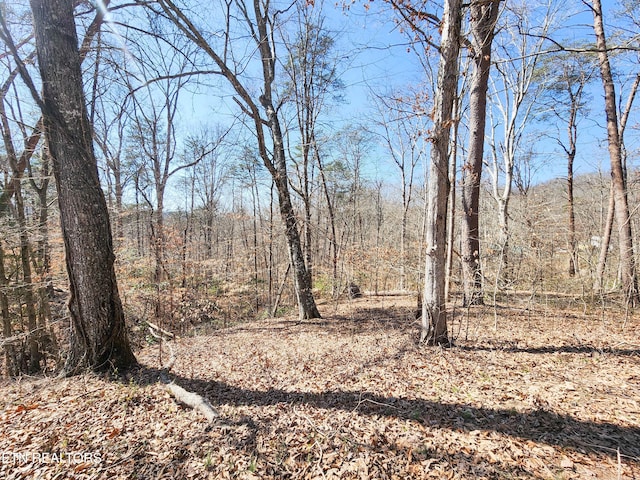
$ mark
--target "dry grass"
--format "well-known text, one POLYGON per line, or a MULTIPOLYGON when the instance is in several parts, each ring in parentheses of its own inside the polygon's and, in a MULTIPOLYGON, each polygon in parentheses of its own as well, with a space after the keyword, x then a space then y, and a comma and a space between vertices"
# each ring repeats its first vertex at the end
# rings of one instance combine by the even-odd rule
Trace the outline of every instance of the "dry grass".
POLYGON ((30 478, 305 478, 608 479, 640 479, 640 319, 590 316, 581 311, 539 306, 538 311, 516 306, 456 311, 451 328, 458 340, 451 350, 416 345, 417 325, 412 316, 414 300, 402 297, 368 297, 344 304, 322 306, 325 320, 298 322, 291 318, 267 320, 220 330, 208 336, 183 337, 174 343, 178 361, 173 370, 175 382, 208 398, 221 415, 221 420, 212 426, 196 413, 177 405, 157 380, 161 354, 157 345, 137 353, 143 367, 116 381, 91 375, 70 379, 22 379, 1 384, 0 453, 0 478, 30 478), (51 456, 76 453, 60 462, 51 456), (51 455, 47 458, 32 458, 43 451, 51 455))

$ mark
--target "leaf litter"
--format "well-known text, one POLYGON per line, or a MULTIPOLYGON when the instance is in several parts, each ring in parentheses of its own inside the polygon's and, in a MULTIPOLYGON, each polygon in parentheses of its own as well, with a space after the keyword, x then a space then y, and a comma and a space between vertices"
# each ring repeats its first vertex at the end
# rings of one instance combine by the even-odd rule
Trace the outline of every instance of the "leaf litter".
POLYGON ((13 479, 163 478, 318 479, 640 479, 640 320, 634 317, 624 320, 549 310, 529 311, 513 306, 500 308, 482 307, 452 313, 450 327, 456 338, 454 347, 446 349, 421 346, 416 343, 418 325, 413 316, 414 298, 365 297, 343 304, 325 305, 325 319, 310 321, 281 318, 242 324, 203 336, 182 337, 172 342, 178 360, 171 372, 175 383, 206 398, 221 415, 213 424, 194 411, 177 404, 158 380, 162 356, 159 346, 150 346, 137 353, 142 367, 126 374, 101 376, 90 374, 68 379, 23 377, 0 384, 0 478, 13 479))

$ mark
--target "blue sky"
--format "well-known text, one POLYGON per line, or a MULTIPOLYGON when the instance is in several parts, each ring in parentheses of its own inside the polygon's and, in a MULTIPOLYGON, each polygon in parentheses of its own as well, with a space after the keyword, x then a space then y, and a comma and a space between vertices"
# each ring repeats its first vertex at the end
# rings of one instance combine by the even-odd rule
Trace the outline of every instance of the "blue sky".
MULTIPOLYGON (((395 87, 402 89, 405 85, 424 81, 424 73, 413 52, 408 52, 407 36, 399 31, 389 14, 380 15, 380 10, 387 8, 385 2, 372 2, 369 11, 359 3, 355 3, 347 10, 329 3, 324 8, 328 28, 336 33, 336 49, 343 57, 341 64, 342 74, 341 78, 345 85, 345 103, 333 106, 324 119, 328 127, 338 128, 345 125, 367 122, 367 115, 372 114, 371 89, 379 91, 395 87)), ((582 120, 576 174, 608 169, 608 157, 605 144, 606 138, 603 127, 602 88, 598 80, 591 85, 593 104, 590 118, 582 120)), ((230 94, 221 98, 203 90, 201 95, 195 96, 184 95, 182 101, 182 133, 190 132, 201 122, 226 123, 239 112, 230 94)), ((545 159, 544 166, 538 169, 537 180, 542 181, 565 174, 565 160, 553 141, 545 140, 538 130, 539 156, 545 159)), ((562 38, 581 38, 592 35, 592 17, 579 0, 569 0, 568 5, 582 11, 582 14, 572 16, 561 34, 562 38)), ((386 153, 381 149, 371 152, 369 176, 384 176, 387 181, 391 178, 385 165, 386 153)), ((630 130, 627 135, 628 149, 631 153, 638 149, 638 134, 630 130)), ((615 2, 605 0, 605 18, 609 18, 610 8, 615 2)), ((210 83, 224 86, 224 81, 211 77, 210 83)), ((542 125, 532 125, 531 132, 540 129, 542 125)))

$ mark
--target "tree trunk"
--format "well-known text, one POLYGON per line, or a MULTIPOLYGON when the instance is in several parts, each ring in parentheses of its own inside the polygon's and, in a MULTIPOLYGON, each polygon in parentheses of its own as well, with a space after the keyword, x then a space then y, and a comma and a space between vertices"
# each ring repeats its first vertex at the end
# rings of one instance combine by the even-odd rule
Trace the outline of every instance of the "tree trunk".
POLYGON ((500 262, 500 268, 503 272, 502 275, 505 280, 511 279, 511 274, 509 268, 509 213, 508 211, 510 195, 506 195, 503 197, 498 199, 498 212, 499 234, 499 246, 500 250, 499 254, 500 262))
POLYGON ((488 81, 491 63, 491 50, 499 7, 499 0, 485 3, 472 3, 470 8, 471 20, 471 42, 472 72, 469 102, 470 134, 468 157, 462 171, 462 199, 463 219, 461 227, 462 244, 461 248, 464 298, 464 306, 483 304, 482 273, 480 258, 479 219, 479 204, 481 179, 484 151, 488 81))
POLYGON ((607 215, 603 229, 603 234, 600 240, 600 249, 598 262, 596 270, 596 276, 594 284, 594 289, 597 293, 601 293, 604 287, 604 275, 608 253, 610 245, 613 226, 615 218, 615 199, 613 183, 611 181, 609 196, 609 200, 607 210, 607 215))
POLYGON ((639 295, 635 267, 630 216, 627 198, 625 176, 623 171, 621 142, 618 119, 615 88, 608 55, 600 0, 593 0, 594 29, 596 36, 596 42, 605 97, 605 109, 607 124, 608 143, 611 166, 612 185, 615 202, 615 216, 618 226, 620 265, 624 295, 631 304, 635 305, 639 299, 639 295))
POLYGON ((428 201, 426 215, 426 239, 425 282, 423 295, 421 341, 431 345, 449 345, 446 309, 444 292, 446 267, 446 229, 447 199, 449 188, 448 168, 451 124, 456 120, 452 118, 453 106, 457 92, 459 73, 458 59, 460 46, 461 14, 461 0, 445 0, 442 24, 442 34, 436 92, 434 100, 432 146, 429 170, 428 201))
POLYGON ((279 118, 273 101, 273 83, 275 79, 276 57, 276 46, 272 43, 274 39, 275 13, 269 11, 270 3, 253 2, 253 19, 249 14, 249 9, 242 5, 238 16, 245 21, 251 37, 255 42, 262 66, 262 93, 258 99, 266 115, 266 121, 261 116, 259 106, 236 73, 237 65, 232 64, 230 58, 234 56, 225 51, 222 55, 211 46, 203 35, 172 0, 158 0, 159 4, 168 18, 194 41, 217 65, 220 70, 219 74, 225 77, 240 98, 233 98, 254 123, 260 157, 271 175, 278 193, 280 212, 285 228, 290 260, 294 273, 295 285, 301 319, 321 318, 312 293, 311 280, 305 261, 300 234, 295 213, 291 199, 287 174, 284 138, 279 118), (271 145, 268 149, 264 126, 269 127, 271 145))
MULTIPOLYGON (((293 268, 295 287, 298 303, 300 319, 312 319, 321 317, 316 305, 312 290, 312 281, 310 273, 305 262, 295 211, 291 200, 287 170, 284 138, 279 117, 273 103, 272 88, 275 77, 275 46, 271 42, 272 37, 268 29, 272 26, 269 20, 268 3, 264 6, 266 11, 262 12, 260 3, 256 1, 254 5, 258 37, 258 46, 263 67, 264 92, 260 98, 260 102, 265 110, 273 144, 273 154, 272 161, 268 154, 266 145, 262 144, 259 148, 263 161, 272 175, 278 193, 280 212, 285 228, 285 234, 289 251, 290 262, 293 268)), ((257 130, 262 130, 262 119, 254 115, 257 130)), ((262 136, 258 137, 263 140, 262 136)))
POLYGON ((27 357, 28 363, 19 367, 26 368, 28 373, 35 373, 40 370, 41 355, 38 334, 36 310, 31 261, 31 249, 25 212, 25 204, 22 192, 22 183, 24 171, 34 151, 36 144, 32 144, 32 148, 24 150, 19 160, 14 145, 4 103, 5 96, 12 84, 13 75, 2 87, 0 91, 0 119, 2 135, 7 159, 12 171, 10 190, 15 198, 15 215, 18 225, 20 245, 20 263, 22 268, 23 280, 21 291, 27 318, 27 341, 28 353, 27 357))
MULTIPOLYGON (((3 338, 10 338, 13 332, 9 308, 9 302, 5 292, 9 282, 6 276, 4 261, 4 245, 0 242, 0 312, 2 316, 3 338)), ((14 346, 11 343, 4 345, 6 374, 9 376, 14 376, 20 374, 20 369, 14 346)))
MULTIPOLYGON (((574 196, 574 178, 573 167, 575 156, 575 144, 568 154, 567 169, 567 192, 568 198, 567 202, 568 210, 569 232, 569 247, 570 255, 568 273, 570 276, 574 276, 578 271, 578 261, 576 240, 575 219, 574 196)), ((573 142, 573 139, 569 141, 573 142)))
POLYGON ((300 319, 308 319, 321 318, 313 296, 311 276, 306 266, 297 223, 296 215, 291 201, 286 170, 286 160, 282 133, 280 129, 280 125, 272 106, 266 110, 272 112, 269 116, 271 121, 272 137, 274 141, 274 147, 276 174, 274 178, 279 200, 280 213, 284 223, 290 260, 293 269, 296 293, 298 301, 300 319))
MULTIPOLYGON (((456 182, 457 160, 457 155, 458 129, 459 125, 457 122, 454 126, 453 139, 454 137, 454 150, 451 155, 448 174, 449 178, 449 182, 447 222, 446 266, 445 281, 445 302, 449 301, 450 297, 451 283, 453 267, 455 232, 456 203, 457 201, 456 182)), ((459 112, 459 97, 455 103, 455 117, 458 118, 459 112)))
POLYGON ((327 208, 328 217, 331 234, 329 241, 331 252, 332 278, 332 297, 335 299, 339 291, 338 286, 338 250, 336 226, 335 216, 333 204, 331 197, 323 163, 318 150, 315 134, 313 138, 315 160, 318 166, 327 208))
POLYGON ((91 130, 85 105, 73 8, 74 0, 31 0, 39 68, 43 84, 43 114, 45 121, 45 130, 53 163, 70 286, 71 345, 64 371, 66 375, 76 374, 88 368, 99 370, 110 368, 121 369, 134 365, 136 360, 129 343, 115 275, 111 231, 106 202, 100 185, 93 147, 91 130))
POLYGON ((42 358, 42 354, 40 350, 39 330, 37 324, 37 319, 32 271, 31 266, 31 250, 28 236, 24 201, 21 184, 22 178, 14 172, 13 181, 17 183, 15 190, 16 211, 19 227, 20 249, 20 255, 23 278, 23 284, 24 306, 27 314, 28 342, 28 351, 29 351, 27 368, 29 373, 36 373, 41 369, 40 362, 42 358))
POLYGON ((157 205, 152 215, 152 228, 154 255, 155 262, 154 281, 158 287, 161 282, 168 278, 165 274, 164 257, 164 248, 165 244, 164 235, 164 205, 163 207, 164 193, 163 188, 157 186, 157 193, 156 197, 157 205))

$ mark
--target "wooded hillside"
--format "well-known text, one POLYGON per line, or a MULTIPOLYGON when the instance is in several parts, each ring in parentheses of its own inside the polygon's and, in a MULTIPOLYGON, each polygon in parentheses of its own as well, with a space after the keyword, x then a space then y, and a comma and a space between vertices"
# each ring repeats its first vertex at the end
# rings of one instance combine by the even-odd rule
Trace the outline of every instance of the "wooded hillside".
POLYGON ((640 6, 634 1, 419 0, 332 4, 321 1, 235 0, 203 3, 190 0, 18 0, 0 3, 0 314, 2 322, 0 373, 0 477, 14 478, 638 478, 640 473, 638 232, 640 228, 637 91, 640 86, 640 6))

